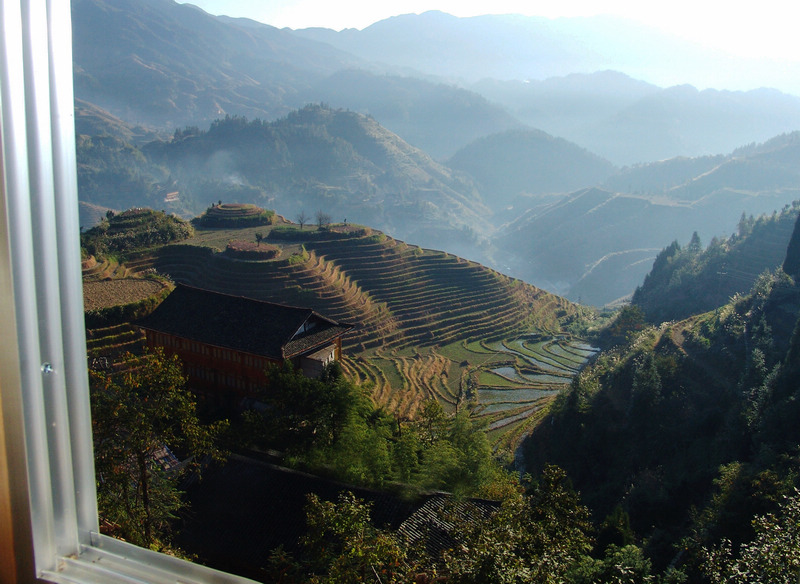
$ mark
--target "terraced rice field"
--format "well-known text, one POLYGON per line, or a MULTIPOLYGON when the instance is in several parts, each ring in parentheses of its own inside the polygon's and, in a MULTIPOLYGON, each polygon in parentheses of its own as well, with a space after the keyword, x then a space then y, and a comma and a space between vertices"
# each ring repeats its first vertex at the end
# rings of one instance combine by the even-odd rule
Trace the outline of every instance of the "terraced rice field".
POLYGON ((143 349, 144 335, 138 328, 128 324, 123 324, 104 328, 100 328, 87 331, 87 358, 89 368, 100 371, 118 371, 131 366, 135 363, 125 362, 120 358, 124 354, 129 352, 139 356, 143 349))
POLYGON ((83 282, 84 310, 94 310, 132 303, 145 299, 161 291, 166 286, 160 281, 129 278, 83 282))
POLYGON ((82 276, 84 282, 88 282, 122 278, 127 277, 130 273, 129 268, 125 265, 120 264, 115 260, 109 260, 97 261, 93 256, 82 262, 82 276))
POLYGON ((518 439, 533 427, 544 413, 546 407, 559 392, 567 387, 575 373, 598 351, 579 340, 563 336, 546 336, 534 334, 501 341, 464 343, 443 351, 468 362, 469 377, 472 381, 471 393, 467 400, 471 407, 474 415, 484 420, 497 450, 512 450, 518 439))
POLYGON ((401 417, 413 417, 424 399, 438 399, 450 412, 467 406, 486 423, 498 445, 506 443, 511 435, 519 437, 541 414, 543 408, 595 351, 579 341, 558 336, 568 320, 581 317, 581 308, 550 294, 473 262, 442 252, 423 249, 376 233, 355 237, 339 234, 309 236, 306 241, 271 241, 284 249, 279 259, 264 261, 236 261, 217 251, 224 248, 221 236, 241 239, 245 230, 197 230, 195 237, 128 260, 126 269, 133 273, 154 270, 170 275, 173 280, 221 292, 288 304, 308 306, 331 318, 358 325, 344 341, 346 374, 363 384, 371 384, 374 401, 401 417))

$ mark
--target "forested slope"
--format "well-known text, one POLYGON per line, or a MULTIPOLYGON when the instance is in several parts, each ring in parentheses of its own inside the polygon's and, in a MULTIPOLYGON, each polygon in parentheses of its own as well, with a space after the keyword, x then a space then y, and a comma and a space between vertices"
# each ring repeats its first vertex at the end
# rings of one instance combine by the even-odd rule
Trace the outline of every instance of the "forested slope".
POLYGON ((724 305, 733 295, 747 293, 761 274, 768 270, 775 270, 783 263, 800 204, 796 202, 779 213, 757 217, 741 217, 738 232, 729 238, 714 238, 704 250, 697 235, 683 248, 676 241, 659 253, 650 272, 633 296, 632 303, 643 310, 648 321, 654 323, 685 318, 724 305))
POLYGON ((674 323, 642 329, 630 318, 629 342, 605 353, 580 375, 554 405, 550 418, 538 427, 525 446, 527 469, 536 473, 547 461, 565 467, 597 519, 623 511, 647 552, 660 567, 675 562, 697 577, 704 548, 725 537, 737 544, 753 538, 752 516, 777 510, 777 505, 798 486, 797 469, 800 438, 797 422, 800 411, 800 327, 800 287, 791 276, 781 272, 761 277, 748 295, 737 297, 716 310, 674 323))

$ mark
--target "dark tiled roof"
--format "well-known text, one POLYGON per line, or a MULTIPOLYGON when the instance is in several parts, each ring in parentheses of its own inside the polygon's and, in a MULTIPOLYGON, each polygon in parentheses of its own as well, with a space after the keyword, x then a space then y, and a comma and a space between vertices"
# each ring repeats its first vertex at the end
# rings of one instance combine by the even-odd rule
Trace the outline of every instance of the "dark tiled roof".
POLYGON ((330 341, 352 329, 352 325, 337 324, 332 321, 328 321, 331 325, 325 324, 319 324, 314 329, 296 337, 287 343, 284 347, 284 356, 288 358, 297 355, 301 354, 330 341))
POLYGON ((445 493, 428 494, 414 500, 409 500, 387 493, 352 486, 234 454, 222 467, 206 470, 202 480, 185 489, 191 505, 176 536, 176 543, 182 550, 199 556, 198 561, 212 567, 263 581, 269 562, 270 552, 279 546, 299 560, 303 560, 303 549, 298 540, 306 531, 305 508, 308 493, 316 493, 322 500, 336 501, 339 494, 348 491, 371 506, 370 513, 373 526, 399 533, 412 545, 422 543, 432 555, 437 555, 454 544, 450 533, 456 522, 473 521, 488 517, 499 509, 500 503, 480 499, 458 500, 445 493))
POLYGON ((279 545, 299 559, 303 551, 298 540, 306 532, 305 508, 308 493, 316 493, 322 500, 336 501, 339 494, 348 491, 372 505, 371 515, 373 524, 381 528, 396 529, 413 511, 416 505, 386 493, 341 484, 333 481, 232 454, 224 467, 205 471, 201 481, 187 488, 190 508, 176 536, 176 543, 182 550, 199 556, 198 561, 215 568, 263 581, 271 551, 279 545))
POLYGON ((325 318, 310 309, 282 305, 204 290, 179 284, 154 312, 137 323, 141 327, 220 347, 229 348, 278 360, 295 356, 331 341, 350 330, 352 326, 325 318), (317 325, 296 337, 291 337, 307 322, 313 322, 317 325))
POLYGON ((461 500, 455 499, 448 493, 435 493, 428 496, 422 506, 417 509, 400 525, 398 532, 411 543, 424 542, 427 552, 435 556, 452 547, 455 543, 451 534, 457 523, 470 523, 487 518, 499 509, 500 504, 495 501, 476 499, 461 500))

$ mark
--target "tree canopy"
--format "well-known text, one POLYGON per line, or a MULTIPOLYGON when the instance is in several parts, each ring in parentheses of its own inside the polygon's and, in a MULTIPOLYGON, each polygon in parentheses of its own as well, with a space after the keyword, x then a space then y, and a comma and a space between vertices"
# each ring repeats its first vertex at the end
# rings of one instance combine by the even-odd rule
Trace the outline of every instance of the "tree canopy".
POLYGON ((184 504, 178 487, 180 476, 189 470, 197 471, 203 456, 221 458, 224 454, 217 445, 217 439, 227 426, 226 420, 207 425, 199 421, 193 396, 184 388, 185 380, 178 357, 166 355, 158 348, 139 358, 129 353, 122 357, 127 369, 116 375, 90 371, 93 429, 100 513, 107 523, 110 531, 134 543, 148 547, 160 548, 168 544, 170 524, 184 504), (181 463, 169 456, 171 449, 185 461, 181 463))
POLYGON ((245 433, 254 446, 285 451, 289 456, 289 463, 305 466, 354 484, 378 487, 397 481, 412 489, 443 489, 466 495, 472 495, 508 479, 494 460, 484 431, 465 411, 455 415, 447 415, 438 401, 430 400, 423 405, 416 420, 403 422, 373 404, 367 388, 358 386, 344 377, 338 364, 331 365, 319 379, 311 379, 288 364, 268 369, 269 382, 258 398, 268 406, 262 411, 245 412, 245 433))

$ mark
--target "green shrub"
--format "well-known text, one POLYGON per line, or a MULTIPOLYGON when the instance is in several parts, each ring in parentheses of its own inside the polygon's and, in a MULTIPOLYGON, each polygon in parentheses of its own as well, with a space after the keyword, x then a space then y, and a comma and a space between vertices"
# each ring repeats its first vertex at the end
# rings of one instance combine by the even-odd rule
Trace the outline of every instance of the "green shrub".
POLYGON ((194 231, 190 223, 178 217, 149 209, 133 209, 110 216, 99 225, 81 234, 81 246, 87 255, 93 255, 98 258, 116 256, 121 259, 121 256, 135 251, 186 239, 192 236, 194 231))
POLYGON ((352 239, 366 237, 368 241, 377 242, 385 240, 386 236, 381 233, 372 235, 372 230, 367 227, 353 225, 341 226, 337 225, 329 228, 320 230, 304 229, 300 229, 299 227, 282 225, 274 227, 269 233, 268 238, 279 240, 314 240, 323 238, 326 239, 352 239))
POLYGON ((304 230, 291 226, 275 226, 269 233, 267 239, 284 240, 313 239, 319 235, 319 231, 304 230))
POLYGON ((299 265, 304 263, 308 260, 310 256, 305 247, 306 246, 302 246, 301 252, 295 253, 290 256, 287 260, 289 265, 299 265))
POLYGON ((387 237, 384 233, 375 233, 365 238, 365 241, 369 243, 380 243, 385 241, 387 237))

